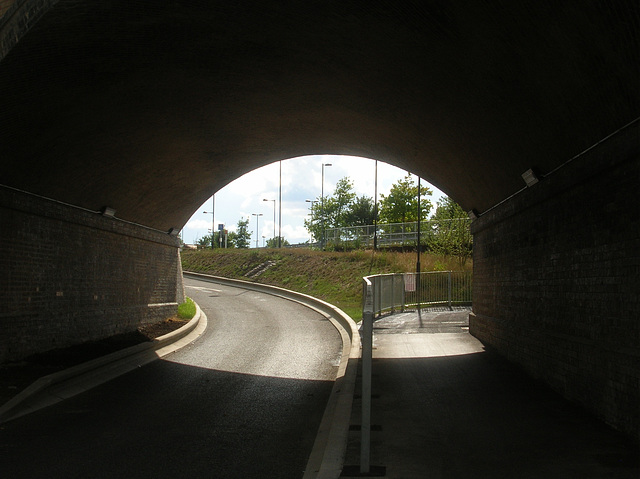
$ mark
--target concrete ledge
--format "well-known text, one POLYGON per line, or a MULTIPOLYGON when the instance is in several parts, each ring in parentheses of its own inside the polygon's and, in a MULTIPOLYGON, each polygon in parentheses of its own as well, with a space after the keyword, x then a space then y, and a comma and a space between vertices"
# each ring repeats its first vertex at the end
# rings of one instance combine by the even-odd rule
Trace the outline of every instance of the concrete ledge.
POLYGON ((304 479, 337 479, 340 475, 345 457, 357 370, 357 366, 360 355, 360 336, 355 322, 345 313, 333 305, 311 296, 278 287, 240 280, 224 278, 200 273, 184 272, 184 276, 230 286, 239 287, 277 296, 300 303, 320 313, 332 322, 341 335, 343 343, 342 356, 334 385, 319 427, 315 442, 305 470, 304 479))
POLYGON ((139 344, 81 364, 53 374, 45 376, 37 380, 0 408, 0 424, 43 408, 83 392, 175 351, 193 341, 205 331, 207 323, 207 318, 196 303, 196 313, 193 319, 177 330, 157 338, 151 342, 139 344))

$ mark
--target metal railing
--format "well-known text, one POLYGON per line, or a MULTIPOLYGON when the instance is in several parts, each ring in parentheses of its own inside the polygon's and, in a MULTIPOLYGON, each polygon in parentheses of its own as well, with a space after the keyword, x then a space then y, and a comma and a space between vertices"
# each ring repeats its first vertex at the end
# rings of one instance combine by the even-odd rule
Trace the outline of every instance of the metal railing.
MULTIPOLYGON (((417 222, 407 222, 403 223, 394 223, 373 225, 330 228, 325 230, 326 243, 341 243, 355 245, 361 247, 373 247, 374 234, 376 234, 378 246, 392 246, 415 245, 417 241, 417 222)), ((437 235, 447 231, 469 232, 467 241, 471 241, 470 228, 471 219, 466 218, 454 218, 456 219, 433 220, 426 220, 421 222, 421 228, 420 238, 423 243, 428 242, 437 235)))
POLYGON ((387 312, 392 314, 397 310, 403 311, 410 306, 420 307, 447 306, 450 310, 455 305, 471 305, 472 276, 470 272, 446 272, 408 273, 374 275, 363 278, 363 308, 361 332, 362 358, 362 387, 360 473, 366 476, 370 471, 371 389, 372 367, 373 324, 375 317, 387 312))
POLYGON ((398 310, 403 311, 408 307, 426 307, 443 306, 452 310, 454 306, 471 305, 472 297, 472 272, 461 272, 445 271, 443 272, 406 273, 397 273, 368 276, 363 283, 363 301, 366 297, 368 284, 371 284, 373 313, 378 316, 384 313, 393 313, 398 310))

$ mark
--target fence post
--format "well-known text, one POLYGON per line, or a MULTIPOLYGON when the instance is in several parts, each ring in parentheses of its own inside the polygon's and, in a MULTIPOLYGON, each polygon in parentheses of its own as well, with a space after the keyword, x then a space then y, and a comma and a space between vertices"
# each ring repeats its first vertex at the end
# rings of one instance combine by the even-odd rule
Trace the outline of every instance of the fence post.
POLYGON ((449 310, 451 311, 453 310, 452 305, 452 271, 448 271, 448 302, 449 310))
POLYGON ((368 474, 370 467, 370 445, 371 423, 371 380, 372 358, 373 314, 373 304, 374 304, 372 288, 370 282, 366 287, 366 295, 363 309, 362 350, 362 407, 361 430, 361 446, 360 469, 360 474, 368 474))

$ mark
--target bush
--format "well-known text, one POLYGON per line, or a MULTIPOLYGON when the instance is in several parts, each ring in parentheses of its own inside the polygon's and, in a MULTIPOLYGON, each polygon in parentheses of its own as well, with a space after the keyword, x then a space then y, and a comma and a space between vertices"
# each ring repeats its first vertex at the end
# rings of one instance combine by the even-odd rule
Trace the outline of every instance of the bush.
POLYGON ((194 302, 191 298, 187 297, 185 302, 178 306, 178 317, 185 319, 191 319, 195 316, 196 312, 196 307, 194 302))

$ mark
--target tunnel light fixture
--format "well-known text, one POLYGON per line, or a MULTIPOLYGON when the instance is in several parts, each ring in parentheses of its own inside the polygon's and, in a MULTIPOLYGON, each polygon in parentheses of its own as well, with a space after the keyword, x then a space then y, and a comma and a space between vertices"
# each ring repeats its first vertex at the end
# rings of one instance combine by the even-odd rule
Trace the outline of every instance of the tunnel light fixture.
POLYGON ((113 208, 106 206, 104 206, 100 211, 103 216, 113 218, 115 215, 116 210, 113 208))
POLYGON ((527 186, 528 187, 530 187, 539 182, 539 177, 536 173, 532 168, 530 168, 521 175, 527 186))
POLYGON ((480 216, 478 211, 476 209, 472 209, 467 212, 467 213, 470 220, 476 220, 480 216))
POLYGON ((176 228, 171 228, 168 230, 168 234, 171 236, 176 237, 179 235, 180 229, 176 228))

